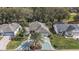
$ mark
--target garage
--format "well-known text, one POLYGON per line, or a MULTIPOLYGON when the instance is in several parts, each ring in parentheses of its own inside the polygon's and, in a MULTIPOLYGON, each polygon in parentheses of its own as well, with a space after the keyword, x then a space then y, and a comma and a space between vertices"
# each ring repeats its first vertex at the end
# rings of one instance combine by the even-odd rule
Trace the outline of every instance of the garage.
POLYGON ((14 36, 14 33, 12 32, 5 32, 4 31, 3 36, 14 36))

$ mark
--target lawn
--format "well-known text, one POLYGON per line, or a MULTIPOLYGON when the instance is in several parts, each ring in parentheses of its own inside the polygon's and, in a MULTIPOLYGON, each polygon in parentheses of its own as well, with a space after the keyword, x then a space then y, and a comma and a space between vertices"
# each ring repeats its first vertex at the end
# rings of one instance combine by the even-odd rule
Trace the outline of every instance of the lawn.
POLYGON ((68 22, 76 20, 73 18, 78 14, 74 13, 70 13, 69 19, 66 21, 68 22))
POLYGON ((17 48, 23 41, 27 40, 27 37, 29 36, 24 37, 26 38, 19 37, 21 38, 17 38, 17 37, 11 40, 13 41, 9 42, 9 44, 7 46, 7 50, 11 50, 17 48))
POLYGON ((0 36, 0 40, 4 37, 0 36))
POLYGON ((57 49, 79 49, 79 40, 77 40, 65 38, 62 36, 57 36, 56 34, 52 34, 51 38, 50 36, 52 46, 53 46, 57 49))
POLYGON ((27 40, 28 36, 27 34, 27 36, 23 35, 25 33, 20 32, 16 37, 11 40, 11 41, 7 46, 7 50, 11 50, 17 48, 23 41, 27 40))
POLYGON ((4 36, 0 36, 0 41, 3 37, 4 36))
POLYGON ((21 40, 13 40, 7 45, 7 49, 14 49, 18 47, 22 42, 21 40))

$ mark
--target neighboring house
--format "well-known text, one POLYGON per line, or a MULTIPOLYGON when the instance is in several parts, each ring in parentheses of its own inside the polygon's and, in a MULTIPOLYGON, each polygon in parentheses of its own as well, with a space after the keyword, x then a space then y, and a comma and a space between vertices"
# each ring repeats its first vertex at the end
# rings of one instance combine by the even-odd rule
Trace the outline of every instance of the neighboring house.
POLYGON ((17 32, 21 29, 21 26, 17 23, 13 23, 9 24, 4 24, 0 25, 0 35, 5 36, 16 36, 17 32))
POLYGON ((31 23, 30 22, 29 29, 30 31, 34 31, 40 33, 44 36, 49 36, 50 35, 50 31, 49 31, 48 27, 45 27, 47 26, 43 23, 36 21, 31 23))
POLYGON ((56 33, 56 34, 65 36, 66 38, 70 38, 79 39, 79 24, 54 24, 53 26, 56 33))

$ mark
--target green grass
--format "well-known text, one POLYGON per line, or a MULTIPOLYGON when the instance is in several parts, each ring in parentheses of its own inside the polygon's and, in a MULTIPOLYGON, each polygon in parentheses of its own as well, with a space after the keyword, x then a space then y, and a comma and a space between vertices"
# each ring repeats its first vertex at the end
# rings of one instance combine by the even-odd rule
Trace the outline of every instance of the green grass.
POLYGON ((9 42, 9 44, 7 46, 7 50, 11 50, 17 48, 23 41, 27 40, 27 37, 29 36, 25 36, 24 38, 19 37, 21 38, 15 38, 11 40, 13 41, 9 42))
POLYGON ((4 37, 0 36, 0 40, 4 37))
POLYGON ((74 13, 70 13, 70 15, 68 21, 68 22, 76 20, 73 18, 78 14, 74 13))
POLYGON ((65 38, 62 36, 58 36, 55 34, 54 33, 51 37, 51 42, 52 46, 53 46, 57 49, 79 49, 79 40, 77 40, 65 38))
POLYGON ((22 42, 23 41, 14 41, 16 40, 12 41, 7 45, 7 49, 14 49, 18 47, 22 42))
POLYGON ((74 21, 74 17, 75 16, 71 15, 68 21, 74 21))

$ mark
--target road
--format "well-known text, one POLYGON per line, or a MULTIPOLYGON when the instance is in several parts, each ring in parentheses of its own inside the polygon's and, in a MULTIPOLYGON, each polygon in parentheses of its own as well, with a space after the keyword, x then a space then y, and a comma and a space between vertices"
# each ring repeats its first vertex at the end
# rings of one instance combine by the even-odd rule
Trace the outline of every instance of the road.
POLYGON ((10 36, 4 36, 0 41, 0 50, 6 50, 6 48, 7 44, 11 41, 10 38, 10 36))

